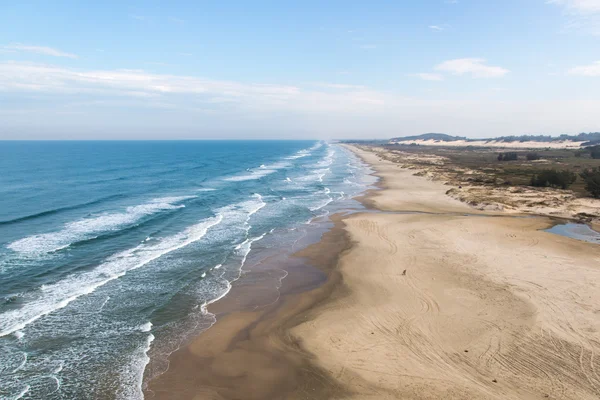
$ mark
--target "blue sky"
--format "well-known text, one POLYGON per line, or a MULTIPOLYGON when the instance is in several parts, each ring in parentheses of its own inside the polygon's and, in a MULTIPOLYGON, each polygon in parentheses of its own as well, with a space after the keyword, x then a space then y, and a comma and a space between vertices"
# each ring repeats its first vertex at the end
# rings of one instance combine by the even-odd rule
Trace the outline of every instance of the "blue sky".
POLYGON ((0 139, 346 138, 382 138, 431 132, 442 132, 473 137, 520 134, 556 134, 600 131, 600 0, 538 0, 304 1, 300 2, 260 1, 108 1, 98 2, 5 0, 0 7, 0 139))

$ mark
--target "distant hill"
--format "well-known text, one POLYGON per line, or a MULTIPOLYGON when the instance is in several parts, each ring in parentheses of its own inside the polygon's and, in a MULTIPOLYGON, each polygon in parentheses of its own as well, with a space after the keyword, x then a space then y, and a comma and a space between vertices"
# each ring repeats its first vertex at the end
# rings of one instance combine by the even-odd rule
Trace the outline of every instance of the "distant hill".
POLYGON ((469 140, 465 137, 452 136, 447 134, 441 133, 428 133, 415 136, 410 136, 399 138, 390 139, 393 141, 422 140, 426 140, 448 141, 463 140, 469 140))
POLYGON ((493 147, 508 147, 541 148, 547 147, 558 148, 578 148, 598 144, 600 144, 600 132, 592 133, 581 133, 577 135, 562 135, 558 136, 542 135, 505 136, 501 137, 485 139, 471 139, 459 136, 453 136, 441 133, 428 133, 420 135, 394 138, 390 139, 389 143, 406 144, 412 144, 436 146, 470 146, 493 147))

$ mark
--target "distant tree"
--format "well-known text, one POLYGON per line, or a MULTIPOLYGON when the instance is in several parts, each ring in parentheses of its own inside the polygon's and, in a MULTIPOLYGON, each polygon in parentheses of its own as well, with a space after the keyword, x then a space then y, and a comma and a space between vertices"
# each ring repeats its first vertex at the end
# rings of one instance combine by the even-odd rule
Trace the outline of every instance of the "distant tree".
POLYGON ((597 167, 592 169, 588 169, 579 174, 584 181, 585 183, 585 189, 595 198, 600 198, 600 169, 597 167))
POLYGON ((538 153, 528 153, 526 156, 527 160, 531 161, 538 160, 541 158, 538 153))
POLYGON ((503 161, 503 154, 501 153, 499 153, 497 158, 499 162, 500 161, 503 161))
POLYGON ((600 159, 600 146, 594 146, 589 148, 591 157, 594 159, 600 159))
POLYGON ((575 182, 577 178, 576 174, 570 171, 566 170, 560 171, 550 169, 548 170, 541 170, 537 175, 532 176, 531 180, 530 185, 536 187, 559 187, 566 190, 569 186, 575 182))
POLYGON ((515 152, 506 152, 508 153, 504 153, 502 161, 513 161, 518 160, 518 154, 515 152))

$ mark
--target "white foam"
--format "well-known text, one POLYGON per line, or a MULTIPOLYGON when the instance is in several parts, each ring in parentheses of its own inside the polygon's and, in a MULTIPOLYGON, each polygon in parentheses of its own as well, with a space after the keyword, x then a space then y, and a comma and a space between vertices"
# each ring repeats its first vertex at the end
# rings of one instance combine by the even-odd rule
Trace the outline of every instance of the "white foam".
POLYGON ((28 356, 26 352, 23 352, 23 359, 21 363, 12 371, 13 374, 17 372, 23 368, 27 362, 28 358, 28 356))
POLYGON ((107 303, 110 299, 112 297, 108 296, 107 296, 103 303, 102 303, 100 307, 97 311, 96 313, 100 313, 103 309, 107 303))
POLYGON ((296 181, 307 182, 316 181, 323 182, 323 178, 329 173, 332 171, 328 168, 324 168, 322 169, 318 169, 312 170, 312 173, 296 178, 296 181))
POLYGON ((16 400, 23 398, 24 395, 28 393, 30 389, 30 385, 26 385, 26 387, 13 399, 16 400))
POLYGON ((54 379, 56 385, 56 389, 53 391, 48 394, 52 394, 56 392, 60 389, 61 383, 61 381, 55 376, 53 375, 49 376, 53 379, 54 379))
POLYGON ((309 154, 311 153, 306 150, 302 150, 293 155, 286 158, 287 159, 293 160, 305 157, 311 155, 309 154))
POLYGON ((256 193, 252 195, 254 196, 257 200, 258 198, 259 203, 249 211, 247 221, 248 221, 250 217, 261 209, 266 206, 266 204, 263 200, 263 198, 260 194, 256 193))
POLYGON ((225 181, 238 182, 246 181, 251 180, 256 180, 276 172, 291 165, 287 162, 277 162, 272 164, 267 165, 261 164, 258 168, 248 169, 249 174, 245 174, 233 176, 224 179, 225 181))
POLYGON ((14 335, 17 340, 21 340, 23 338, 24 334, 22 331, 16 331, 15 330, 14 335))
MULTIPOLYGON (((225 290, 218 296, 211 300, 204 302, 200 307, 202 314, 207 315, 210 313, 207 310, 208 305, 212 304, 216 302, 226 296, 230 291, 232 287, 231 283, 227 281, 226 284, 227 286, 225 290)), ((213 315, 215 314, 210 314, 213 315)))
POLYGON ((140 331, 145 332, 149 332, 152 328, 153 324, 150 322, 148 322, 140 326, 140 331))
POLYGON ((29 298, 23 307, 0 314, 0 337, 10 334, 21 329, 45 315, 62 308, 81 296, 89 294, 109 282, 119 278, 128 272, 139 268, 169 253, 184 247, 201 239, 211 227, 219 224, 223 219, 223 215, 218 215, 190 227, 179 233, 151 245, 141 244, 134 248, 111 256, 103 263, 90 271, 72 275, 58 282, 40 287, 40 289, 26 294, 25 299, 29 298))
POLYGON ((242 258, 241 262, 240 269, 241 270, 245 264, 247 257, 251 250, 252 246, 253 243, 258 241, 264 238, 265 234, 253 238, 247 239, 243 242, 241 244, 237 245, 235 249, 237 254, 241 256, 242 258))
POLYGON ((135 223, 147 216, 167 210, 171 210, 184 207, 180 202, 198 196, 181 196, 179 197, 167 197, 154 199, 147 203, 135 206, 127 207, 125 212, 109 213, 68 223, 61 230, 53 232, 29 236, 10 243, 6 247, 25 256, 35 256, 55 252, 68 247, 75 242, 91 239, 102 233, 118 230, 124 227, 135 223))
POLYGON ((315 211, 319 210, 323 208, 332 202, 333 202, 333 198, 330 195, 331 191, 330 189, 326 187, 321 193, 325 194, 327 198, 318 203, 318 205, 310 207, 309 208, 310 211, 315 211))
POLYGON ((216 269, 220 269, 222 266, 222 264, 218 264, 214 267, 215 271, 216 269))
POLYGON ((61 360, 59 366, 53 370, 53 374, 59 374, 63 369, 64 365, 64 361, 61 360))
POLYGON ((288 157, 286 157, 286 159, 293 160, 301 158, 306 157, 312 154, 313 151, 318 149, 318 148, 322 147, 323 143, 324 142, 317 142, 316 144, 311 147, 307 149, 304 149, 299 151, 293 155, 288 157))
POLYGON ((330 148, 328 151, 328 153, 322 160, 318 162, 315 166, 319 168, 323 168, 328 167, 332 165, 334 160, 335 150, 334 150, 330 148))
POLYGON ((323 208, 332 202, 333 200, 330 196, 329 198, 321 202, 317 205, 309 208, 310 211, 317 211, 323 208))
POLYGON ((201 277, 204 278, 205 278, 207 274, 206 273, 205 271, 204 273, 202 273, 201 277))
POLYGON ((138 353, 133 361, 133 365, 125 371, 123 373, 123 384, 117 396, 118 399, 129 400, 144 400, 143 387, 143 378, 145 369, 150 361, 148 353, 155 338, 151 333, 146 339, 145 345, 138 350, 138 353), (132 380, 135 380, 135 386, 132 385, 132 380))

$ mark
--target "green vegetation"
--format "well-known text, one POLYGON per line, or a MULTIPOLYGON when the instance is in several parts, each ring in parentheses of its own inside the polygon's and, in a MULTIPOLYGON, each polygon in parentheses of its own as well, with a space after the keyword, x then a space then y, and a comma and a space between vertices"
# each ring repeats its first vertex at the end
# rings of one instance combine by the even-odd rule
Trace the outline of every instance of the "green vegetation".
POLYGON ((577 178, 576 174, 570 171, 566 170, 558 171, 553 169, 541 170, 538 174, 533 175, 530 185, 537 187, 554 187, 564 189, 566 189, 570 186, 575 182, 577 178))
POLYGON ((597 168, 587 169, 580 173, 580 175, 583 180, 585 184, 585 189, 590 193, 592 197, 596 198, 600 198, 600 168, 596 167, 597 168))
POLYGON ((579 142, 587 142, 586 144, 591 144, 595 142, 600 142, 600 132, 593 132, 589 133, 581 133, 577 135, 566 135, 564 134, 557 137, 553 137, 549 135, 531 135, 511 136, 507 136, 496 138, 495 140, 506 142, 541 142, 564 141, 569 140, 579 142))
POLYGON ((426 140, 445 141, 468 140, 466 137, 453 136, 441 133, 426 133, 426 134, 390 139, 393 140, 404 141, 421 140, 428 141, 426 140))
POLYGON ((529 161, 533 161, 542 159, 541 158, 540 155, 537 153, 529 153, 526 155, 526 159, 529 161))
MULTIPOLYGON (((562 149, 510 150, 517 153, 518 160, 509 162, 498 162, 498 150, 493 148, 469 147, 446 147, 395 145, 384 145, 388 149, 414 154, 435 155, 444 157, 444 162, 440 169, 453 177, 458 185, 513 186, 531 186, 532 175, 538 175, 545 170, 570 171, 579 177, 584 171, 600 167, 600 160, 592 157, 592 146, 585 149, 562 149), (541 158, 537 161, 527 160, 527 153, 535 153, 541 158)), ((579 197, 589 197, 594 193, 587 188, 586 182, 582 176, 568 187, 579 197)), ((424 157, 422 163, 423 168, 429 168, 433 165, 424 157)))
POLYGON ((514 152, 509 152, 505 153, 499 153, 498 157, 498 161, 514 161, 518 160, 518 153, 514 152))
POLYGON ((562 135, 555 137, 548 135, 531 135, 509 136, 504 136, 495 138, 481 139, 469 139, 465 137, 457 136, 453 136, 441 133, 428 133, 420 135, 393 138, 392 141, 428 140, 445 141, 453 141, 462 140, 473 141, 475 140, 509 142, 545 142, 564 141, 569 140, 579 142, 586 142, 583 144, 588 146, 600 143, 600 132, 592 132, 588 133, 581 133, 577 135, 562 135))
POLYGON ((587 151, 589 151, 590 155, 593 159, 600 159, 600 145, 596 145, 598 146, 594 146, 586 148, 587 151))

